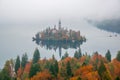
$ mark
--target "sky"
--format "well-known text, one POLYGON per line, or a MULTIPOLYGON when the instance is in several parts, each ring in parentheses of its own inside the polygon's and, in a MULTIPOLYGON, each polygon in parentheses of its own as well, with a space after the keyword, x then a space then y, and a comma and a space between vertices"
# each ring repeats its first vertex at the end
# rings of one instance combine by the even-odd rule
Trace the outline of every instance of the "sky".
POLYGON ((35 23, 39 23, 41 21, 48 21, 61 19, 68 20, 86 19, 95 20, 102 21, 100 20, 113 19, 119 19, 120 17, 120 0, 0 0, 0 23, 31 23, 29 22, 35 23))

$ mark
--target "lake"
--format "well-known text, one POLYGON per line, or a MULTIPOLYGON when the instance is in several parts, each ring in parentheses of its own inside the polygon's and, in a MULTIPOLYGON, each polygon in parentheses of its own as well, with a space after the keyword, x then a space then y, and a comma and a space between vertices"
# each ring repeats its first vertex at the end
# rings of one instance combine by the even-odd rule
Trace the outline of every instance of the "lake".
MULTIPOLYGON (((42 22, 36 25, 35 24, 33 25, 0 25, 0 67, 1 69, 4 65, 5 61, 12 58, 14 59, 18 56, 17 55, 23 56, 21 55, 26 52, 28 55, 29 59, 32 59, 33 55, 33 53, 36 47, 39 49, 41 58, 51 58, 53 54, 54 54, 57 59, 60 60, 59 54, 59 50, 57 49, 56 51, 52 50, 47 50, 43 47, 41 47, 34 42, 32 41, 32 37, 35 36, 36 33, 50 26, 51 27, 55 26, 53 25, 58 23, 56 22, 58 21, 55 21, 51 22, 46 22, 42 23, 42 22)), ((70 29, 76 30, 80 30, 81 34, 82 35, 86 37, 87 41, 80 46, 82 53, 84 53, 86 52, 91 55, 95 52, 97 51, 104 56, 108 49, 111 51, 112 58, 115 58, 118 50, 120 50, 120 44, 119 46, 120 40, 120 34, 117 34, 117 37, 113 35, 116 33, 109 32, 102 30, 101 30, 90 24, 85 21, 72 21, 74 22, 66 21, 62 21, 62 27, 64 27, 70 29), (108 37, 111 35, 112 35, 112 37, 108 37)), ((63 56, 66 51, 69 53, 69 56, 73 56, 76 49, 68 48, 70 49, 64 50, 66 49, 62 49, 62 54, 63 56)))

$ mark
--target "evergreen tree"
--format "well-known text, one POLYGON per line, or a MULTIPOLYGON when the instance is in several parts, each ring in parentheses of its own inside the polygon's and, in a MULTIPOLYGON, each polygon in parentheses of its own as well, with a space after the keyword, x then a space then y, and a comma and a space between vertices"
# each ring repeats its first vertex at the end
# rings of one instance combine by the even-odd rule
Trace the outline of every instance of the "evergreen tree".
POLYGON ((111 77, 107 71, 107 70, 103 62, 101 61, 100 67, 98 69, 98 73, 100 76, 101 80, 112 80, 111 77))
MULTIPOLYGON (((0 80, 11 80, 12 79, 11 72, 10 67, 11 69, 10 65, 11 63, 8 59, 5 64, 3 69, 1 70, 0 71, 0 80)), ((12 65, 11 64, 11 66, 12 66, 12 65)))
POLYGON ((82 55, 81 50, 80 48, 79 50, 75 52, 74 57, 78 59, 81 58, 82 55))
POLYGON ((54 65, 54 66, 56 77, 59 71, 58 63, 56 59, 54 65))
POLYGON ((111 54, 109 50, 108 50, 105 56, 108 61, 110 62, 111 60, 111 54))
POLYGON ((82 53, 80 48, 79 47, 78 54, 79 58, 83 57, 82 56, 82 53))
POLYGON ((22 55, 21 67, 22 66, 24 68, 28 60, 28 57, 26 53, 22 55))
POLYGON ((101 61, 100 68, 99 66, 98 72, 101 77, 103 73, 103 72, 107 71, 106 70, 104 63, 101 61))
POLYGON ((34 50, 33 60, 33 64, 38 62, 40 58, 40 54, 38 49, 36 48, 35 52, 34 50))
POLYGON ((66 66, 66 70, 67 76, 71 77, 72 76, 72 72, 70 62, 68 61, 66 66))
POLYGON ((55 59, 55 57, 53 53, 52 58, 54 61, 55 59))
POLYGON ((35 75, 37 75, 35 74, 41 70, 40 67, 41 66, 37 63, 33 64, 32 63, 30 70, 29 76, 30 78, 34 76, 35 75))
POLYGON ((62 55, 62 59, 64 59, 68 57, 69 56, 67 51, 64 55, 63 57, 62 55))
POLYGON ((74 56, 75 58, 79 59, 78 53, 79 52, 75 51, 74 56))
POLYGON ((59 69, 57 60, 56 60, 52 63, 51 64, 49 69, 50 71, 53 76, 57 77, 57 76, 59 69))
POLYGON ((67 51, 64 55, 65 58, 69 56, 68 52, 67 51))
POLYGON ((78 80, 82 80, 79 76, 77 79, 78 80))
POLYGON ((4 69, 1 71, 0 72, 0 80, 11 80, 11 78, 9 74, 8 70, 4 69))
POLYGON ((116 80, 120 80, 120 78, 118 76, 114 79, 116 80))
POLYGON ((15 63, 15 71, 17 74, 17 72, 20 67, 20 57, 18 55, 15 63))
POLYGON ((54 77, 55 74, 54 68, 53 64, 51 64, 49 70, 54 77))
POLYGON ((120 51, 118 51, 116 58, 119 62, 120 60, 120 51))

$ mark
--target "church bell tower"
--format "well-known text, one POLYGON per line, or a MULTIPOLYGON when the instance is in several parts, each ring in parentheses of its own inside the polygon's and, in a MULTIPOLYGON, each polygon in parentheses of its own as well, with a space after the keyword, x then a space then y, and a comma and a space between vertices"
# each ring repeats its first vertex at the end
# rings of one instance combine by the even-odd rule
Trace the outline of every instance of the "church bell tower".
POLYGON ((58 25, 59 29, 61 29, 61 20, 59 20, 59 24, 58 25))

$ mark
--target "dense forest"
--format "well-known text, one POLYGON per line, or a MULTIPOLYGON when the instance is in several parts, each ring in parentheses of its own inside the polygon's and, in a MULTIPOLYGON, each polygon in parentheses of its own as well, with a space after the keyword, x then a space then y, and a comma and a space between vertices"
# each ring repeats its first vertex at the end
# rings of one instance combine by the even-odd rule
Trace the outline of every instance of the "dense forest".
POLYGON ((0 72, 0 80, 120 80, 120 52, 119 50, 115 58, 111 60, 111 54, 110 50, 107 51, 104 58, 100 53, 96 52, 92 55, 88 55, 87 53, 83 54, 79 48, 79 50, 74 52, 74 57, 69 57, 69 53, 66 52, 59 61, 58 61, 53 54, 52 58, 48 59, 45 58, 43 59, 40 58, 40 53, 38 49, 36 48, 33 54, 33 58, 30 60, 28 60, 28 58, 27 53, 23 54, 21 58, 18 55, 17 57, 14 61, 14 59, 7 60, 3 68, 0 72))

